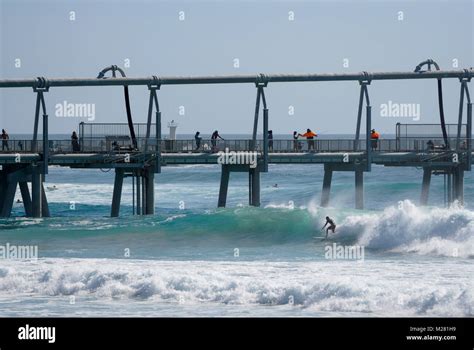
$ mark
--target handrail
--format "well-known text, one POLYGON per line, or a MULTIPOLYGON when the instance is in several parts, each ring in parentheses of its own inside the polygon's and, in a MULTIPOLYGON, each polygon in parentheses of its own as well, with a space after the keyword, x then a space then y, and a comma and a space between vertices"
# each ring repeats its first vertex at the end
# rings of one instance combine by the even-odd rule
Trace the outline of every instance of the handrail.
MULTIPOLYGON (((147 138, 137 138, 138 150, 134 149, 130 139, 125 138, 101 137, 85 138, 81 140, 80 151, 73 151, 72 140, 49 140, 49 154, 74 153, 108 153, 113 154, 128 153, 133 154, 142 153, 147 138)), ((360 153, 364 151, 365 140, 341 139, 317 139, 311 140, 301 139, 297 140, 289 139, 274 139, 268 141, 269 153, 310 153, 333 152, 353 152, 354 144, 358 141, 360 153)), ((217 140, 214 145, 212 140, 201 139, 199 149, 194 139, 185 139, 181 140, 162 140, 160 145, 163 153, 213 153, 230 151, 247 152, 254 150, 250 139, 235 139, 217 140)), ((456 150, 446 148, 442 138, 416 137, 415 138, 383 139, 371 142, 372 152, 424 152, 432 154, 447 152, 456 150)), ((42 141, 11 139, 0 148, 0 154, 7 153, 42 153, 42 141)), ((255 151, 263 152, 264 140, 258 139, 255 151)), ((156 150, 156 143, 150 142, 150 153, 156 150)), ((462 144, 468 145, 468 139, 462 139, 462 144)), ((466 147, 461 147, 461 151, 467 151, 466 147)))

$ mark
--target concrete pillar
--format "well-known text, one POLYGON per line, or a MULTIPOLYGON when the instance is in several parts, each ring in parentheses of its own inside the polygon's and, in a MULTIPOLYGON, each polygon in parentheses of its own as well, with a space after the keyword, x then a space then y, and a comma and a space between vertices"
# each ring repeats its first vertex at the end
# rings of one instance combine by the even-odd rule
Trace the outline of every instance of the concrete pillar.
POLYGON ((19 184, 20 189, 24 208, 25 212, 26 217, 31 217, 32 215, 32 203, 30 194, 27 183, 26 181, 20 181, 19 184))
POLYGON ((33 164, 32 169, 32 217, 37 218, 42 217, 42 193, 41 186, 42 188, 41 170, 39 166, 33 164))
POLYGON ((145 214, 148 215, 153 215, 154 213, 155 202, 154 199, 154 169, 150 168, 148 168, 146 172, 146 179, 145 177, 146 185, 146 209, 145 214))
POLYGON ((361 170, 356 170, 355 173, 355 208, 358 209, 364 209, 364 196, 363 171, 361 170))
POLYGON ((230 171, 228 166, 224 165, 222 165, 221 177, 219 194, 218 203, 218 207, 225 207, 226 205, 227 194, 230 175, 230 171))
POLYGON ((452 182, 452 175, 451 171, 449 171, 446 176, 447 176, 447 202, 449 207, 451 205, 453 201, 453 197, 452 190, 453 189, 452 182))
POLYGON ((113 195, 111 211, 111 217, 117 217, 119 216, 120 206, 122 191, 124 174, 124 170, 116 167, 115 172, 115 179, 114 184, 113 195))
POLYGON ((0 174, 0 215, 1 217, 2 210, 4 203, 4 194, 6 190, 6 183, 3 179, 3 177, 1 173, 0 174))
POLYGON ((454 181, 453 187, 454 191, 454 198, 452 199, 459 201, 460 204, 464 204, 464 172, 463 170, 458 168, 454 171, 453 175, 454 181))
POLYGON ((41 205, 42 217, 50 217, 50 214, 49 207, 43 183, 41 183, 41 205))
POLYGON ((321 207, 326 207, 329 205, 330 191, 331 184, 332 180, 332 175, 333 171, 331 167, 325 165, 324 172, 323 185, 321 197, 321 207))
POLYGON ((424 168, 423 169, 423 178, 421 195, 420 200, 420 204, 424 206, 428 204, 429 191, 430 187, 431 177, 432 173, 431 168, 426 167, 424 168))
POLYGON ((259 170, 255 168, 250 170, 251 184, 251 188, 249 189, 251 192, 251 201, 250 205, 258 207, 260 206, 260 172, 259 170))
POLYGON ((141 175, 141 188, 142 204, 141 209, 142 207, 142 215, 145 215, 146 213, 146 202, 147 204, 146 197, 146 178, 145 171, 142 171, 140 177, 141 175))
POLYGON ((136 174, 136 214, 138 215, 142 215, 141 204, 141 177, 138 170, 138 172, 136 174))
POLYGON ((10 217, 15 195, 17 185, 17 181, 15 180, 9 180, 5 185, 2 192, 3 196, 2 197, 2 201, 0 217, 10 217))

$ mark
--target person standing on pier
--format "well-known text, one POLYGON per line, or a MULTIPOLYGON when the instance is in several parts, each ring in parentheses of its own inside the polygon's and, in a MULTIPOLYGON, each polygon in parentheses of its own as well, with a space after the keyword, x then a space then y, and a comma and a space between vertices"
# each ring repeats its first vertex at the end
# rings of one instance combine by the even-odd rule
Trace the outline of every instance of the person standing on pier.
POLYGON ((371 132, 371 146, 372 150, 376 150, 378 146, 378 141, 380 137, 380 134, 374 129, 372 129, 371 132))
POLYGON ((202 137, 201 138, 200 133, 201 132, 197 131, 194 138, 195 138, 196 145, 196 149, 195 149, 196 151, 200 149, 202 137))
POLYGON ((308 151, 313 150, 313 152, 315 148, 314 145, 315 145, 314 141, 314 137, 315 137, 319 136, 308 128, 306 133, 297 135, 299 136, 306 137, 306 138, 308 142, 308 151))
POLYGON ((272 130, 269 130, 268 133, 268 149, 269 151, 273 151, 273 135, 272 130))
POLYGON ((212 151, 213 153, 217 152, 217 139, 220 138, 222 140, 224 140, 219 134, 217 130, 215 130, 212 135, 211 138, 212 151))
POLYGON ((299 134, 297 131, 294 131, 293 134, 293 150, 296 152, 300 151, 298 150, 300 149, 298 140, 299 134))
POLYGON ((77 133, 74 130, 71 136, 71 138, 72 148, 73 152, 79 152, 80 149, 78 139, 77 133))
POLYGON ((2 129, 2 136, 1 134, 2 142, 2 151, 6 150, 4 149, 6 148, 8 152, 9 151, 9 147, 8 143, 9 137, 8 133, 4 130, 6 129, 2 129))

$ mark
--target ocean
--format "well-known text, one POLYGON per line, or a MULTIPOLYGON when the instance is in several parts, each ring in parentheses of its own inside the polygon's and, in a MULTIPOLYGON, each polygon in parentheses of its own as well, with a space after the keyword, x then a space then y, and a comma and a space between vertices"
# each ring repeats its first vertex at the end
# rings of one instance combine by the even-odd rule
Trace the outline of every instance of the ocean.
POLYGON ((132 194, 131 179, 125 179, 120 218, 109 218, 113 184, 113 171, 85 170, 51 167, 45 184, 52 217, 39 219, 24 218, 22 203, 14 203, 13 218, 0 219, 0 245, 38 246, 38 259, 0 259, 0 316, 111 316, 328 316, 474 316, 474 190, 472 173, 465 173, 465 206, 444 207, 443 177, 433 176, 429 207, 418 207, 422 176, 421 169, 373 166, 372 172, 365 175, 365 210, 354 210, 354 175, 350 173, 334 173, 330 207, 319 208, 323 171, 322 165, 270 165, 268 173, 262 174, 261 208, 248 207, 248 176, 240 173, 231 173, 227 209, 216 209, 221 169, 216 165, 164 167, 155 179, 156 215, 143 217, 132 216, 132 194), (333 217, 337 225, 336 233, 323 241, 322 227, 326 216, 333 217), (363 250, 363 256, 329 255, 339 247, 357 247, 363 250))

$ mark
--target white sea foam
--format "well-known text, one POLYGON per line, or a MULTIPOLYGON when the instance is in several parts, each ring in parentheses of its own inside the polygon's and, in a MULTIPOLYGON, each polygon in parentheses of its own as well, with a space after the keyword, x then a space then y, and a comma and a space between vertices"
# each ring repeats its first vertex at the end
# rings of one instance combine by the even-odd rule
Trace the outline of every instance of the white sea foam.
POLYGON ((380 212, 372 212, 360 214, 351 214, 344 218, 338 228, 338 233, 336 237, 352 236, 357 239, 357 244, 376 249, 389 250, 397 252, 405 252, 446 256, 470 258, 474 257, 474 212, 455 206, 451 208, 430 208, 418 207, 406 199, 397 205, 387 208, 380 212))
MULTIPOLYGON (((381 315, 474 316, 474 297, 473 264, 463 265, 461 261, 452 261, 430 264, 388 261, 367 261, 361 264, 347 261, 297 262, 290 263, 248 262, 161 261, 70 259, 41 259, 35 263, 18 263, 7 262, 0 270, 0 297, 19 301, 23 298, 40 297, 56 299, 60 296, 75 296, 98 299, 113 307, 114 300, 140 300, 154 305, 161 303, 185 303, 189 305, 243 305, 252 309, 264 306, 279 306, 288 305, 308 314, 325 312, 342 314, 381 315)), ((5 312, 14 314, 14 310, 5 310, 5 312)), ((126 312, 133 315, 133 308, 126 312)), ((260 309, 262 316, 266 309, 260 309)))

